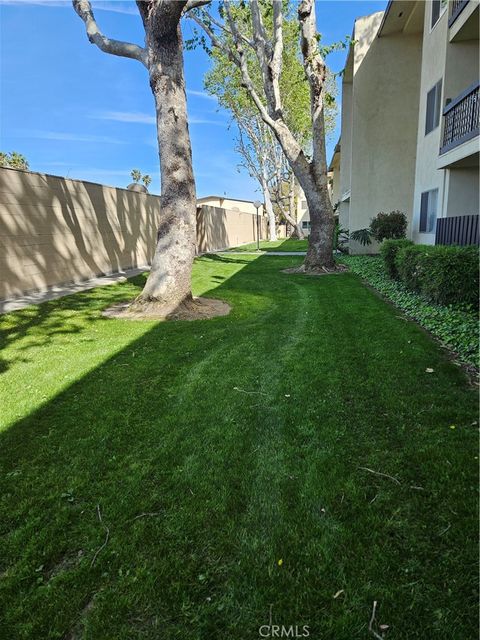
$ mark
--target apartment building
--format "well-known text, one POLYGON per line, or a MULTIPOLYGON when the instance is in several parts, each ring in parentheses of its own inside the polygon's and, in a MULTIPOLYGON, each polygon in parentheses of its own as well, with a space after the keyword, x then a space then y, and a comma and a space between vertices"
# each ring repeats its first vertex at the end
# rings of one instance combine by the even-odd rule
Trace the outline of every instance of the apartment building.
MULTIPOLYGON (((414 241, 429 244, 478 244, 479 192, 479 0, 391 0, 385 11, 356 19, 353 32, 353 44, 350 49, 343 76, 342 92, 341 146, 337 145, 330 169, 333 182, 331 189, 339 201, 338 210, 340 224, 351 231, 367 227, 372 217, 381 211, 400 210, 406 212, 409 221, 408 234, 414 241)), ((367 247, 351 242, 352 253, 372 252, 377 249, 376 245, 367 247)))

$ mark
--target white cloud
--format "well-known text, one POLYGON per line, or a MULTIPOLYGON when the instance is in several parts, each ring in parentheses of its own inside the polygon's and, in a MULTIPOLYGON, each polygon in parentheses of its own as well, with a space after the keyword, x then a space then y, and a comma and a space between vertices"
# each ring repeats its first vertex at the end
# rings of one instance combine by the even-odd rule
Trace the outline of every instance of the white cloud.
POLYGON ((94 118, 98 119, 122 122, 132 123, 155 124, 156 120, 155 116, 139 112, 128 112, 107 111, 91 116, 94 118))
MULTIPOLYGON (((131 15, 139 15, 135 3, 131 0, 98 0, 93 2, 92 6, 94 10, 106 11, 131 15)), ((0 0, 0 5, 21 6, 42 6, 52 8, 67 8, 71 10, 71 0, 0 0)))
MULTIPOLYGON (((138 112, 127 112, 105 111, 94 115, 91 117, 98 119, 129 123, 154 124, 156 123, 156 119, 154 115, 138 112)), ((189 116, 188 120, 190 125, 205 125, 226 126, 226 122, 221 119, 212 119, 195 116, 189 116)))
POLYGON ((188 89, 186 90, 187 94, 193 96, 204 98, 204 99, 216 101, 216 98, 203 91, 188 89))
POLYGON ((22 137, 29 137, 42 139, 75 142, 99 143, 110 144, 123 144, 124 141, 106 136, 90 135, 79 134, 70 132, 60 132, 36 130, 23 130, 16 133, 22 137))

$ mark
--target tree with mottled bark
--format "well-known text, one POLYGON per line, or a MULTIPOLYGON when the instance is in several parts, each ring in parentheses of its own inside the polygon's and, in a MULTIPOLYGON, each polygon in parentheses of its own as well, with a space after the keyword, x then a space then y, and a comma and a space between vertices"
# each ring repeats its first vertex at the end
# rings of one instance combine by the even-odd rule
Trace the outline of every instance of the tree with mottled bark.
MULTIPOLYGON (((137 5, 145 31, 145 43, 143 47, 136 44, 110 39, 101 32, 94 16, 90 0, 73 0, 73 7, 84 23, 89 41, 106 53, 133 59, 141 63, 148 71, 150 85, 155 104, 161 178, 161 218, 157 235, 157 241, 150 272, 143 291, 131 307, 135 313, 161 317, 178 316, 189 310, 193 316, 202 302, 193 299, 191 289, 191 274, 196 245, 196 195, 192 164, 191 144, 188 126, 183 57, 183 44, 180 22, 182 17, 193 8, 206 4, 208 0, 138 0, 137 5)), ((206 315, 204 310, 199 312, 200 317, 206 315)))
POLYGON ((269 158, 272 151, 273 142, 271 132, 257 115, 253 113, 252 117, 242 116, 235 118, 238 128, 237 142, 235 148, 242 158, 241 166, 246 168, 251 177, 257 180, 261 188, 264 200, 264 204, 269 226, 269 238, 271 242, 277 240, 276 225, 276 219, 273 207, 269 181, 270 177, 269 170, 269 158))
POLYGON ((297 15, 300 36, 299 41, 301 57, 309 88, 311 128, 311 155, 308 155, 290 128, 286 117, 282 98, 281 83, 284 42, 283 38, 284 4, 282 0, 273 0, 272 4, 254 0, 248 4, 249 20, 248 24, 244 21, 245 3, 225 0, 221 6, 220 18, 215 17, 203 7, 189 15, 209 38, 214 49, 222 51, 238 69, 241 75, 242 85, 251 98, 264 122, 272 129, 305 196, 309 209, 311 225, 307 255, 299 271, 314 273, 338 270, 333 254, 334 215, 328 192, 325 134, 325 107, 330 98, 326 91, 327 69, 324 58, 331 48, 321 48, 317 31, 314 0, 303 0, 299 3, 297 15), (258 63, 261 90, 248 62, 252 51, 258 63))

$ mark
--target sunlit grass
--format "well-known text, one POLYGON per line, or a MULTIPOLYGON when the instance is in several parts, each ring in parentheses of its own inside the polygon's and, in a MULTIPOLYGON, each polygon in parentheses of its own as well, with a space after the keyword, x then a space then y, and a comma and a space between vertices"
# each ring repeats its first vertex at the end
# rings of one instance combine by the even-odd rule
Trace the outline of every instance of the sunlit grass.
POLYGON ((352 273, 314 278, 280 273, 300 260, 296 257, 222 256, 204 257, 195 264, 194 292, 224 299, 233 307, 230 316, 195 322, 146 323, 103 319, 99 310, 117 301, 133 297, 141 288, 141 279, 87 292, 2 318, 4 346, 0 393, 4 429, 0 436, 0 563, 1 639, 167 640, 255 639, 271 614, 275 625, 310 625, 310 637, 343 640, 369 637, 368 626, 374 599, 378 602, 377 621, 388 625, 390 638, 472 638, 476 636, 477 528, 476 392, 427 334, 370 291, 352 273))
MULTIPOLYGON (((289 238, 275 241, 266 241, 264 240, 260 241, 260 250, 265 251, 280 251, 284 252, 297 251, 306 251, 308 243, 307 239, 301 240, 289 238)), ((232 251, 248 251, 248 252, 257 250, 257 243, 249 243, 232 249, 232 251)))

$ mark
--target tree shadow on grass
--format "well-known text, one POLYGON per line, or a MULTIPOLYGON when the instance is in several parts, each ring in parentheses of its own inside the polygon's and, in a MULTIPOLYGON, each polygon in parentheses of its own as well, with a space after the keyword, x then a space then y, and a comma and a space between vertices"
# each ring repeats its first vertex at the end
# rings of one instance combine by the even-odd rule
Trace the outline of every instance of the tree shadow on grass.
MULTIPOLYGON (((472 533, 468 507, 457 506, 470 475, 463 477, 471 439, 466 431, 437 428, 441 419, 460 426, 475 412, 475 397, 465 389, 460 374, 418 328, 395 318, 395 312, 360 285, 356 277, 314 279, 290 284, 278 271, 278 259, 267 257, 249 261, 229 278, 202 294, 227 300, 233 309, 231 315, 206 321, 159 323, 53 399, 0 434, 0 534, 4 547, 0 567, 2 598, 6 605, 5 635, 12 638, 67 638, 80 625, 87 638, 241 638, 253 636, 272 602, 292 621, 310 621, 339 637, 350 637, 368 618, 372 600, 379 592, 390 622, 407 635, 430 620, 434 609, 446 605, 444 580, 465 581, 453 608, 457 627, 468 637, 469 550, 472 533), (412 602, 409 569, 423 566, 430 584, 412 602), (449 525, 443 519, 452 507, 463 537, 427 537, 449 525), (346 583, 355 601, 340 614, 332 595, 346 583), (360 465, 401 476, 402 485, 357 470, 360 465), (425 491, 412 491, 403 477, 416 473, 425 491), (437 374, 425 378, 425 357, 437 374), (453 474, 444 480, 446 452, 453 474), (420 398, 411 391, 424 384, 420 398), (445 562, 436 561, 440 549, 445 562)), ((130 322, 99 319, 100 308, 112 302, 108 288, 53 302, 49 312, 55 317, 55 305, 87 317, 86 322, 121 323, 127 333, 130 322)), ((49 331, 48 317, 39 316, 44 330, 49 331)))
POLYGON ((8 369, 13 363, 22 360, 29 361, 19 354, 32 348, 48 344, 61 335, 65 336, 82 333, 93 323, 101 318, 100 311, 109 304, 123 302, 131 297, 136 287, 143 287, 146 280, 146 274, 141 274, 128 280, 132 286, 127 286, 122 289, 110 285, 88 290, 36 305, 32 305, 22 310, 0 315, 0 374, 8 369), (27 344, 18 348, 18 357, 6 360, 1 357, 3 350, 26 337, 30 338, 27 344))

